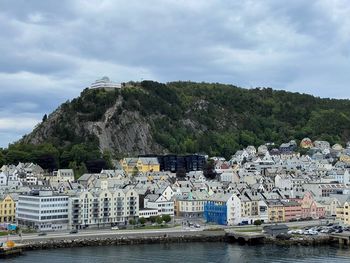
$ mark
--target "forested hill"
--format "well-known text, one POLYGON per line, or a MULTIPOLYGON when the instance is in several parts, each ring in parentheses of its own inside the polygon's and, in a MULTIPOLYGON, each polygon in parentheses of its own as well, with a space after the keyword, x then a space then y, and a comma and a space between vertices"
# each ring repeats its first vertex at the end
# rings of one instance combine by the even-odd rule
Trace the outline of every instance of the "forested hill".
POLYGON ((127 156, 150 153, 176 153, 181 154, 198 152, 229 157, 244 146, 251 145, 257 146, 263 143, 272 141, 278 144, 294 139, 299 140, 305 137, 327 140, 331 143, 345 143, 350 137, 350 100, 321 99, 309 95, 273 90, 269 88, 253 89, 243 89, 231 85, 185 82, 173 82, 165 84, 149 81, 138 83, 131 82, 121 89, 108 90, 98 89, 85 89, 78 98, 63 104, 30 133, 19 142, 12 145, 0 154, 0 162, 13 162, 53 156, 57 166, 68 167, 70 162, 74 161, 76 166, 92 159, 97 159, 103 156, 127 156))

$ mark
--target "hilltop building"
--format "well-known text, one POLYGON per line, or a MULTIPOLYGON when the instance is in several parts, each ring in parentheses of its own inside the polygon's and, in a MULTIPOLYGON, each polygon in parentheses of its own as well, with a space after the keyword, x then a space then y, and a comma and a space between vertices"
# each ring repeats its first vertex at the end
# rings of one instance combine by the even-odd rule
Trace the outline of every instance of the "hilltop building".
POLYGON ((90 86, 91 89, 109 88, 115 89, 116 88, 122 88, 122 84, 113 82, 107 77, 105 76, 98 80, 97 80, 93 83, 90 86))

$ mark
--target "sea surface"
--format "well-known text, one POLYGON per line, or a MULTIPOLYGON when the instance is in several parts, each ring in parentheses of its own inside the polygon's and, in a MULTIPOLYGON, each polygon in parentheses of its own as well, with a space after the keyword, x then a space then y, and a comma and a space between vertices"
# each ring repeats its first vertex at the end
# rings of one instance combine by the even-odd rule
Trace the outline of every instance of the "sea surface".
POLYGON ((320 262, 329 263, 333 262, 342 263, 350 263, 350 249, 324 246, 314 247, 282 247, 274 245, 259 245, 255 246, 221 243, 183 243, 179 244, 160 244, 138 245, 110 246, 56 249, 36 251, 27 251, 22 256, 7 258, 3 262, 14 263, 26 262, 35 263, 68 263, 72 262, 91 263, 104 262, 108 263, 149 262, 188 262, 192 263, 215 262, 221 263, 230 262, 269 262, 320 262))

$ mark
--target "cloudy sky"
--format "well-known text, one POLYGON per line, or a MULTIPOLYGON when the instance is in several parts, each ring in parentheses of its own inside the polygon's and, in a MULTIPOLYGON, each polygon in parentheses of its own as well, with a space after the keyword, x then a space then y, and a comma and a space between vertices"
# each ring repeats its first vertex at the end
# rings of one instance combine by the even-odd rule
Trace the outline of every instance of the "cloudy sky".
POLYGON ((349 98, 350 68, 350 6, 348 0, 295 0, 291 1, 271 0, 262 1, 220 0, 201 1, 197 0, 124 0, 66 0, 0 0, 0 146, 4 147, 31 131, 45 113, 49 113, 65 101, 77 96, 81 90, 96 79, 106 75, 118 82, 131 80, 152 79, 159 81, 187 80, 229 83, 248 88, 257 86, 309 93, 322 97, 349 98))

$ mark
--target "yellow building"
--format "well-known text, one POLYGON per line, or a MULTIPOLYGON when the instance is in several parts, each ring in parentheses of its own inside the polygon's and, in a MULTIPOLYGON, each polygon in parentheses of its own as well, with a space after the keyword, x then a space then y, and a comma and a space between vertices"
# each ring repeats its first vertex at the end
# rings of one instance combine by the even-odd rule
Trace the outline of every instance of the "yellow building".
POLYGON ((270 201, 266 201, 268 206, 268 218, 269 222, 284 222, 285 220, 285 211, 283 203, 278 200, 268 200, 270 201))
POLYGON ((343 205, 338 207, 336 211, 336 219, 347 225, 350 225, 350 201, 346 201, 343 205))
POLYGON ((340 161, 343 162, 347 163, 348 165, 350 162, 350 156, 348 155, 341 155, 340 157, 340 161))
POLYGON ((160 170, 160 166, 157 158, 151 157, 140 157, 138 158, 125 158, 121 161, 121 165, 124 171, 128 174, 133 174, 135 171, 144 173, 151 172, 159 172, 160 170))
POLYGON ((4 223, 5 222, 10 223, 15 222, 16 206, 15 202, 11 196, 10 195, 6 195, 3 199, 1 197, 0 200, 0 223, 4 223))

